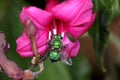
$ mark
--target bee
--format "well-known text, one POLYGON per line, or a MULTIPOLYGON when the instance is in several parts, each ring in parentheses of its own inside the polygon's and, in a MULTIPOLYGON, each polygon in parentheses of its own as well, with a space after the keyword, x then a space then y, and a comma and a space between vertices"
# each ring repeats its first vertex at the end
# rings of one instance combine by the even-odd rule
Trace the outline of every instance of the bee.
POLYGON ((61 35, 57 34, 53 36, 51 41, 49 41, 50 50, 49 51, 49 57, 52 63, 53 62, 61 61, 69 65, 72 65, 72 60, 71 59, 65 50, 67 46, 68 45, 63 45, 62 41, 63 37, 61 35))

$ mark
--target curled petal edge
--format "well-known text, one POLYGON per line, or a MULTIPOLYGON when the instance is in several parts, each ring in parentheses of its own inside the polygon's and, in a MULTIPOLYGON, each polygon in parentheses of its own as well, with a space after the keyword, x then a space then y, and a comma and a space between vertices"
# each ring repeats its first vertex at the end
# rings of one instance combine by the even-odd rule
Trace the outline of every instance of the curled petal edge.
POLYGON ((75 42, 70 41, 70 40, 65 34, 65 36, 62 41, 64 45, 67 45, 65 50, 70 57, 72 58, 76 57, 79 52, 80 48, 80 44, 78 40, 74 41, 75 42))

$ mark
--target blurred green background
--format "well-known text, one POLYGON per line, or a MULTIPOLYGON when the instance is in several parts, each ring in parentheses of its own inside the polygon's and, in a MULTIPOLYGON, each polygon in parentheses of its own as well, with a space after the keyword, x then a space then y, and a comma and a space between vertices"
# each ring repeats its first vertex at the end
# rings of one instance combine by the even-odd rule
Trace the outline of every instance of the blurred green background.
MULTIPOLYGON (((72 66, 68 66, 60 62, 52 64, 51 64, 49 60, 48 59, 45 63, 45 69, 43 72, 36 80, 120 80, 119 76, 120 72, 120 4, 119 6, 120 2, 119 0, 93 0, 94 5, 94 9, 97 13, 97 18, 95 23, 89 32, 80 37, 79 39, 81 43, 81 48, 79 54, 76 58, 73 59, 73 64, 72 66)), ((20 22, 19 18, 19 14, 22 9, 23 6, 33 5, 38 7, 40 8, 44 8, 45 4, 45 0, 0 0, 0 31, 3 31, 5 34, 7 39, 10 44, 10 48, 8 52, 7 57, 11 60, 15 61, 23 70, 27 69, 30 64, 30 59, 26 59, 19 56, 16 52, 16 44, 15 42, 18 37, 22 34, 23 28, 22 24, 20 22)), ((0 80, 11 80, 5 74, 1 72, 0 75, 0 80)))

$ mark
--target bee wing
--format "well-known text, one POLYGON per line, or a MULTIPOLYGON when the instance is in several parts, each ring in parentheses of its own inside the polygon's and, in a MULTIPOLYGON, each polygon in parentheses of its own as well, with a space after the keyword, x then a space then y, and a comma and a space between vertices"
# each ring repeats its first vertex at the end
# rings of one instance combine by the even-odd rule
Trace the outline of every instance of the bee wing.
POLYGON ((69 65, 72 65, 72 60, 67 53, 68 52, 62 51, 61 52, 60 60, 65 63, 69 65))

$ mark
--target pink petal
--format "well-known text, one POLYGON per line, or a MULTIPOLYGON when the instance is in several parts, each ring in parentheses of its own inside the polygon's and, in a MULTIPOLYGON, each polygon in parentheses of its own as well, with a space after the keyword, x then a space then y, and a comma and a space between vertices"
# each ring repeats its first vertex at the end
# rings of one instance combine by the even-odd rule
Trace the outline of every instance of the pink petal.
POLYGON ((45 10, 50 11, 51 11, 52 8, 56 6, 59 2, 59 0, 47 0, 47 2, 45 10))
POLYGON ((73 44, 69 45, 70 50, 70 52, 68 48, 68 51, 71 58, 76 57, 79 52, 80 46, 80 44, 78 40, 76 40, 73 44))
POLYGON ((81 25, 69 27, 68 30, 69 33, 73 36, 75 37, 73 38, 77 38, 83 34, 89 30, 87 29, 90 29, 95 20, 96 16, 96 14, 95 12, 92 16, 90 21, 81 25))
POLYGON ((59 20, 66 22, 67 24, 68 22, 70 26, 76 26, 90 21, 91 19, 93 5, 91 0, 68 0, 66 1, 65 1, 52 9, 53 13, 54 14, 56 18, 61 19, 59 20))
MULTIPOLYGON (((17 52, 23 57, 33 57, 34 55, 33 50, 32 52, 32 47, 29 39, 26 35, 24 31, 22 35, 23 36, 21 36, 16 40, 17 46, 17 52)), ((39 31, 41 30, 37 31, 36 40, 36 44, 38 51, 39 54, 41 55, 45 54, 48 47, 47 43, 48 37, 48 31, 39 31)))
MULTIPOLYGON (((30 20, 34 25, 37 29, 36 38, 36 44, 39 54, 41 55, 45 54, 46 51, 48 47, 47 43, 48 37, 48 28, 50 27, 48 27, 52 19, 52 14, 49 13, 38 8, 34 7, 24 7, 21 13, 20 14, 20 19, 22 23, 24 26, 25 28, 27 25, 28 20, 30 20)), ((16 42, 17 44, 17 52, 23 57, 32 57, 34 56, 34 52, 33 54, 31 43, 29 39, 26 35, 25 30, 22 35, 22 36, 19 37, 16 42)))
POLYGON ((35 7, 23 7, 23 9, 21 13, 20 14, 20 20, 24 26, 26 26, 27 21, 30 19, 34 24, 37 28, 38 29, 45 29, 46 27, 47 26, 48 26, 52 19, 52 14, 47 12, 35 7))
POLYGON ((75 57, 75 55, 76 57, 78 53, 80 48, 80 44, 78 40, 74 41, 76 42, 71 42, 67 36, 65 35, 62 41, 63 43, 63 45, 67 45, 65 51, 66 49, 66 51, 71 58, 75 57))

